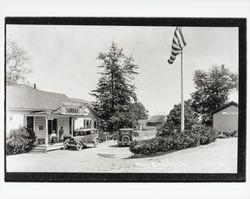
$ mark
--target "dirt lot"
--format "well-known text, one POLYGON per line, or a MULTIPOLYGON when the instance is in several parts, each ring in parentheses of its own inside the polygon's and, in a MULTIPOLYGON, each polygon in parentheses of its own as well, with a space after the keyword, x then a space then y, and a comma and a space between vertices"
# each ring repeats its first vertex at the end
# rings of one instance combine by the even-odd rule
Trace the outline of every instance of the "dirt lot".
MULTIPOLYGON (((118 147, 116 141, 109 141, 99 144, 97 148, 89 147, 81 151, 69 150, 60 150, 49 152, 46 154, 24 154, 9 156, 7 158, 7 171, 10 172, 149 172, 180 173, 182 172, 187 173, 191 172, 192 173, 233 173, 237 172, 237 138, 229 138, 227 139, 219 139, 215 142, 211 144, 161 155, 159 156, 135 159, 130 158, 132 154, 127 147, 118 147)), ((155 132, 144 132, 143 136, 139 137, 142 139, 149 138, 153 136, 155 132)))

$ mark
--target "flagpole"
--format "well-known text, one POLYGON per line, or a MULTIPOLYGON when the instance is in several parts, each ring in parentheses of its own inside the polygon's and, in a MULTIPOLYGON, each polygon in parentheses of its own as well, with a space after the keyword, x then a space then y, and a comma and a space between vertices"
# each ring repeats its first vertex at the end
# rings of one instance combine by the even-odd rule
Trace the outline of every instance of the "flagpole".
POLYGON ((168 61, 170 65, 171 64, 173 63, 175 59, 178 54, 181 54, 181 131, 182 133, 185 129, 184 124, 185 120, 184 115, 184 97, 183 92, 184 88, 183 81, 184 77, 183 72, 184 74, 183 67, 183 49, 186 44, 185 40, 182 33, 182 27, 176 27, 176 29, 174 33, 173 41, 172 46, 172 50, 171 55, 168 61))
POLYGON ((185 131, 184 130, 184 104, 183 89, 183 50, 182 48, 181 55, 181 132, 185 131))

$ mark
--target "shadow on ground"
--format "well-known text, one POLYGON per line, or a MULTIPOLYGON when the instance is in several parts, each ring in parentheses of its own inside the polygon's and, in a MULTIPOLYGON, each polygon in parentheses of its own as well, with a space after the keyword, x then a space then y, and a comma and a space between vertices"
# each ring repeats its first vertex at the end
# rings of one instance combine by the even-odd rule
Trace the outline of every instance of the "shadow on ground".
POLYGON ((175 150, 173 151, 160 152, 156 152, 155 154, 146 155, 136 154, 130 156, 126 158, 122 158, 125 159, 133 159, 146 158, 155 157, 162 156, 168 154, 170 154, 181 150, 175 150))
POLYGON ((130 147, 128 145, 124 145, 120 146, 117 144, 113 144, 115 145, 110 145, 109 147, 119 148, 123 148, 130 147))

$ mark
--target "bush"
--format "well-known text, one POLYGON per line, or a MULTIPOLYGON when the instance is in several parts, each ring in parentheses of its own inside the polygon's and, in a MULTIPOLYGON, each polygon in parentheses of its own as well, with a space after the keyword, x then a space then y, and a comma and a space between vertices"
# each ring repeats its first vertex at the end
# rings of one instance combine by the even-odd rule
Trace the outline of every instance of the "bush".
MULTIPOLYGON (((180 132, 181 120, 181 104, 175 104, 173 108, 169 113, 165 122, 161 125, 157 131, 157 135, 166 136, 168 136, 174 132, 180 132)), ((186 130, 190 130, 194 125, 200 124, 197 112, 195 112, 191 105, 192 105, 192 101, 191 99, 184 101, 185 107, 185 111, 184 115, 185 119, 185 128, 186 130)))
POLYGON ((139 135, 138 131, 133 131, 133 133, 132 133, 134 137, 138 137, 139 135))
POLYGON ((176 150, 179 150, 191 147, 195 147, 195 146, 199 145, 199 139, 200 139, 199 135, 197 135, 189 131, 185 131, 185 132, 178 134, 173 134, 169 136, 165 137, 157 137, 147 140, 137 141, 133 141, 131 145, 130 146, 130 151, 135 154, 139 154, 146 155, 153 154, 159 151, 164 152, 176 150))
POLYGON ((199 134, 200 136, 200 143, 201 145, 208 144, 215 141, 216 140, 218 136, 218 132, 212 128, 208 126, 201 125, 198 125, 194 126, 192 130, 195 134, 199 134))
POLYGON ((238 131, 233 131, 229 132, 223 132, 223 135, 226 137, 238 137, 238 131))
POLYGON ((6 151, 7 155, 22 153, 30 151, 35 141, 36 137, 34 132, 28 132, 26 128, 22 127, 19 127, 21 128, 11 130, 7 138, 6 143, 6 151))
POLYGON ((235 132, 234 130, 233 137, 238 137, 238 131, 236 130, 235 132))
POLYGON ((152 138, 152 139, 140 141, 133 141, 130 146, 130 148, 129 148, 132 153, 136 154, 140 154, 147 155, 156 153, 158 150, 158 138, 152 138))
POLYGON ((198 125, 200 126, 196 126, 190 130, 186 130, 183 132, 178 132, 174 131, 167 136, 158 136, 154 138, 147 140, 137 141, 133 141, 131 145, 130 146, 130 151, 135 154, 140 154, 145 155, 154 154, 159 151, 160 152, 164 152, 184 149, 198 146, 200 144, 207 144, 212 142, 216 140, 217 136, 217 132, 210 127, 202 126, 198 125))

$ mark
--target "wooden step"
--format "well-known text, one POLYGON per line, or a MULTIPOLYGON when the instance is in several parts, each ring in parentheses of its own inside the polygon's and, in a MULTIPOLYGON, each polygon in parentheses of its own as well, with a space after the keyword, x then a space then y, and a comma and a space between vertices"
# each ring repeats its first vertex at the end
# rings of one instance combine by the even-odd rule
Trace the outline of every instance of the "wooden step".
POLYGON ((35 146, 31 149, 30 153, 45 153, 45 146, 36 145, 38 146, 35 146))

